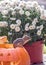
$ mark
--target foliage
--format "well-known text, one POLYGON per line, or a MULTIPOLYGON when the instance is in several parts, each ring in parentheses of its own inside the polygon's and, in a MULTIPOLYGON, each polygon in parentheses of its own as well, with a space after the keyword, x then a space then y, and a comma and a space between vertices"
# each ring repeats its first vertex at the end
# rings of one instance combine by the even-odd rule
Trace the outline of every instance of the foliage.
POLYGON ((24 37, 22 36, 26 34, 29 35, 31 37, 31 41, 33 42, 41 39, 46 39, 46 35, 45 37, 46 31, 46 11, 43 6, 40 6, 35 0, 34 2, 28 1, 29 2, 21 1, 15 1, 17 0, 13 1, 8 1, 10 0, 6 1, 1 1, 0 4, 0 36, 6 35, 6 37, 7 35, 10 42, 17 38, 22 37, 24 37))

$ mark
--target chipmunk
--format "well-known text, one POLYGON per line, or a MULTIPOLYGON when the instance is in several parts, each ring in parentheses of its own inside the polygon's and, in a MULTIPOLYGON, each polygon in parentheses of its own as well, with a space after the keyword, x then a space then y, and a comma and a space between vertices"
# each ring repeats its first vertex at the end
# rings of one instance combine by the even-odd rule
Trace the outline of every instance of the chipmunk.
POLYGON ((27 43, 27 42, 31 40, 30 36, 26 35, 25 35, 21 38, 17 38, 17 39, 13 41, 13 44, 14 48, 18 46, 22 46, 27 43))

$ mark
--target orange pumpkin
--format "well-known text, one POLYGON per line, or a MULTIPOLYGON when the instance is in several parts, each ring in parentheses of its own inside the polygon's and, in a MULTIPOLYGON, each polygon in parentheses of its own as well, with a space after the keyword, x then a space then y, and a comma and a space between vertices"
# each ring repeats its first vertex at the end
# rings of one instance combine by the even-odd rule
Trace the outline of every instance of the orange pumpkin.
POLYGON ((0 39, 0 44, 3 44, 8 42, 7 36, 1 36, 0 39))
POLYGON ((13 48, 13 44, 5 44, 5 48, 13 48))
POLYGON ((17 48, 4 49, 6 48, 2 49, 4 48, 0 48, 0 65, 30 65, 30 58, 26 50, 24 49, 26 48, 20 47, 16 47, 17 48))
POLYGON ((0 48, 13 48, 13 44, 0 44, 0 48))
POLYGON ((0 48, 5 48, 5 44, 7 41, 7 36, 0 36, 0 48))
POLYGON ((1 36, 0 39, 0 48, 13 48, 13 44, 8 44, 7 36, 1 36))

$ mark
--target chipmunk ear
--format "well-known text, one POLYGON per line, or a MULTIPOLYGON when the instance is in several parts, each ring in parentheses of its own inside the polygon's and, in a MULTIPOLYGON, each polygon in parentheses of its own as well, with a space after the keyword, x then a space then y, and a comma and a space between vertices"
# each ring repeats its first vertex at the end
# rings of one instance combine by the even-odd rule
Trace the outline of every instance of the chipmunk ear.
POLYGON ((29 39, 31 39, 31 37, 27 35, 25 35, 21 38, 28 40, 29 39))
POLYGON ((31 40, 31 37, 27 35, 24 35, 23 38, 24 44, 25 44, 31 40))

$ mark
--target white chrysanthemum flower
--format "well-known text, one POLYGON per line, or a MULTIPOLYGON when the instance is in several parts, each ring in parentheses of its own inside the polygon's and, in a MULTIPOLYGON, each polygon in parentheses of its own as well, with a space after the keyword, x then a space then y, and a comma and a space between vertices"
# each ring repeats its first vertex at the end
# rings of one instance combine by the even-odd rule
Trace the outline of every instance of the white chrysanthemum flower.
POLYGON ((29 24, 28 22, 25 26, 25 31, 29 31, 29 24))
POLYGON ((6 4, 8 5, 5 5, 5 9, 10 9, 10 4, 6 4))
POLYGON ((7 15, 8 14, 8 10, 4 10, 0 13, 2 13, 2 15, 7 15))
POLYGON ((30 25, 29 28, 31 30, 35 29, 35 25, 30 25))
POLYGON ((10 18, 10 20, 16 20, 16 18, 10 18))
POLYGON ((36 19, 35 17, 33 21, 32 20, 32 25, 36 25, 36 24, 38 21, 37 17, 36 19))
POLYGON ((15 27, 15 31, 17 32, 20 32, 20 27, 15 27))
POLYGON ((14 2, 11 2, 10 5, 12 8, 14 6, 14 2))
POLYGON ((3 27, 4 26, 2 21, 1 23, 0 21, 0 27, 3 27))
POLYGON ((29 23, 26 23, 25 27, 28 27, 29 25, 29 23))
POLYGON ((38 6, 38 2, 37 1, 33 1, 32 3, 33 7, 37 7, 38 6))
POLYGON ((18 24, 15 24, 15 28, 18 27, 18 24))
POLYGON ((43 20, 44 16, 45 15, 41 15, 40 18, 41 19, 43 20))
POLYGON ((37 12, 40 12, 41 10, 41 6, 39 4, 38 7, 35 7, 37 12))
POLYGON ((18 12, 21 8, 22 7, 16 6, 14 9, 14 10, 18 10, 18 12))
POLYGON ((32 6, 28 4, 25 6, 25 9, 31 10, 31 8, 32 6))
POLYGON ((11 24, 10 27, 11 29, 15 29, 15 24, 11 24))
POLYGON ((29 28, 31 31, 33 29, 32 25, 30 25, 29 28))
POLYGON ((8 25, 8 23, 7 22, 3 22, 4 27, 7 27, 8 25))
POLYGON ((36 29, 40 29, 40 26, 37 26, 36 29))
POLYGON ((27 4, 30 5, 33 3, 31 1, 27 1, 27 4))
POLYGON ((29 27, 25 27, 25 31, 29 31, 29 27))
POLYGON ((38 36, 41 35, 41 30, 38 30, 37 33, 38 36))
POLYGON ((9 0, 3 0, 3 3, 9 3, 11 1, 9 0))
POLYGON ((8 17, 4 15, 4 16, 1 17, 6 18, 8 17))
POLYGON ((20 0, 10 0, 13 2, 20 2, 20 0))
POLYGON ((35 25, 31 25, 33 26, 33 30, 34 29, 37 27, 35 25))
POLYGON ((20 15, 23 15, 24 14, 24 10, 21 9, 19 12, 20 15))
POLYGON ((18 5, 20 2, 17 0, 15 0, 11 2, 14 2, 14 6, 18 5))
POLYGON ((28 11, 26 11, 25 14, 26 16, 30 16, 30 12, 28 11))
POLYGON ((31 1, 28 1, 26 2, 26 8, 28 8, 28 9, 34 6, 32 6, 32 2, 31 1), (28 8, 28 7, 30 7, 28 8))
POLYGON ((43 25, 40 25, 40 30, 44 29, 43 28, 43 25))
POLYGON ((2 22, 1 20, 0 25, 0 27, 7 27, 8 25, 8 23, 4 21, 2 22))
POLYGON ((16 22, 18 25, 21 25, 21 20, 19 19, 17 19, 16 22))
POLYGON ((12 7, 8 10, 13 11, 14 11, 14 9, 12 7))
POLYGON ((8 35, 12 35, 12 33, 10 32, 8 32, 8 35))
POLYGON ((24 1, 20 1, 20 2, 19 6, 23 8, 24 7, 26 6, 26 2, 24 1))
POLYGON ((32 21, 32 25, 36 25, 36 22, 34 21, 32 21))
POLYGON ((40 9, 41 16, 42 15, 44 15, 44 9, 40 9))
POLYGON ((0 6, 0 11, 1 13, 4 9, 4 7, 2 6, 0 6))
POLYGON ((38 20, 37 18, 36 18, 34 18, 34 22, 36 22, 37 24, 38 20))
POLYGON ((46 20, 46 15, 42 15, 41 14, 40 19, 45 20, 46 20))
POLYGON ((10 14, 15 15, 16 13, 16 11, 12 11, 12 13, 10 14))
POLYGON ((43 29, 43 25, 39 25, 41 26, 37 26, 36 29, 42 30, 43 29))

